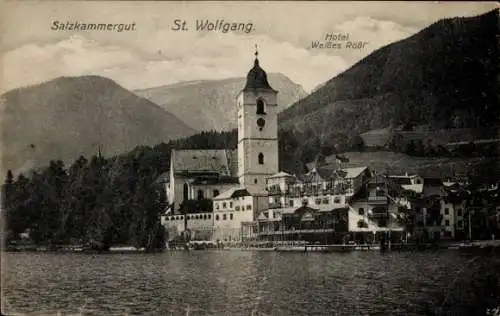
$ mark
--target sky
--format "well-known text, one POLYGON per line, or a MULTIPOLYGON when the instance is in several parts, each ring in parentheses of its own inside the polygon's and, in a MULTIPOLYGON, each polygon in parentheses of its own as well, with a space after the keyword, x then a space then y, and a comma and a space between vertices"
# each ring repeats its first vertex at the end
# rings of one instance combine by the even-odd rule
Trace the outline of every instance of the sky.
POLYGON ((36 84, 61 76, 100 75, 112 79, 127 89, 140 89, 187 81, 243 77, 253 65, 255 44, 258 48, 260 64, 269 73, 280 72, 309 91, 345 70, 378 48, 408 37, 440 19, 461 16, 472 16, 484 13, 497 7, 496 2, 389 2, 207 2, 189 3, 185 2, 53 1, 4 1, 0 8, 3 13, 0 20, 2 68, 1 92, 24 86, 36 84), (62 22, 135 24, 134 30, 121 32, 111 31, 85 31, 51 30, 54 21, 62 22), (223 33, 218 31, 196 31, 196 20, 215 22, 222 19, 227 23, 252 23, 253 29, 248 33, 240 31, 223 33), (360 49, 345 48, 346 41, 336 41, 344 46, 339 49, 311 48, 312 42, 324 40, 326 34, 347 34, 351 42, 367 42, 360 49), (175 20, 186 21, 187 31, 172 31, 175 20))

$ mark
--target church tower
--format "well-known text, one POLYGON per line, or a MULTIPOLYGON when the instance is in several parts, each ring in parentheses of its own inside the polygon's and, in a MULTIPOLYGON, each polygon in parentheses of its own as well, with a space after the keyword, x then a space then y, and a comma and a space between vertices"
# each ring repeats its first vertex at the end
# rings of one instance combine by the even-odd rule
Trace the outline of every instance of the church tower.
POLYGON ((264 193, 266 184, 266 178, 278 172, 278 136, 277 117, 278 111, 277 96, 277 92, 269 85, 266 72, 259 66, 258 53, 256 50, 254 65, 252 69, 248 72, 246 84, 237 97, 238 133, 238 175, 240 184, 248 188, 253 191, 264 193))

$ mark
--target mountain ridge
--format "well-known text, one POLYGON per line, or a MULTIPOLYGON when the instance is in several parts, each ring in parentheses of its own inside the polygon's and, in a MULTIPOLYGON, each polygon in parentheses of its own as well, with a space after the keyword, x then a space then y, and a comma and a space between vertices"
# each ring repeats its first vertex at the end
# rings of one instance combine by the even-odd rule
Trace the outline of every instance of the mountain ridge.
POLYGON ((150 145, 194 134, 194 130, 172 114, 150 101, 134 94, 110 79, 99 76, 57 77, 44 83, 7 91, 0 96, 3 110, 2 123, 2 161, 3 169, 25 169, 46 164, 52 159, 60 159, 68 163, 82 155, 87 156, 97 153, 100 146, 106 155, 118 154, 130 150, 139 145, 150 145))
POLYGON ((315 135, 325 140, 334 136, 330 130, 332 125, 336 127, 335 134, 356 135, 370 130, 402 125, 412 126, 429 123, 436 128, 475 127, 486 125, 498 125, 498 65, 498 8, 479 16, 460 18, 448 18, 436 22, 407 38, 382 47, 365 57, 345 71, 327 81, 305 98, 294 104, 280 114, 279 120, 282 127, 289 130, 311 131, 315 135))
MULTIPOLYGON (((146 98, 157 104, 178 117, 191 126, 200 131, 205 130, 229 130, 236 127, 236 113, 237 109, 235 105, 237 93, 239 93, 244 86, 246 78, 242 77, 233 77, 233 78, 202 80, 183 82, 144 89, 132 90, 138 95, 146 98)), ((269 73, 268 78, 272 87, 279 91, 278 96, 278 103, 282 110, 296 101, 308 95, 303 88, 281 73, 269 73)))

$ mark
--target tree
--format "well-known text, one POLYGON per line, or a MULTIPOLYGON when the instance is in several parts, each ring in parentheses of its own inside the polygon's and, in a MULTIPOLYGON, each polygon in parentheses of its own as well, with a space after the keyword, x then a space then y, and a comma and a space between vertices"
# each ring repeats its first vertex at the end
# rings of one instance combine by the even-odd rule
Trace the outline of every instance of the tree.
POLYGON ((405 152, 406 149, 405 144, 403 138, 401 134, 396 132, 393 132, 390 136, 388 142, 387 147, 391 150, 395 152, 405 152))
POLYGON ((11 170, 8 170, 2 193, 3 197, 2 201, 5 217, 4 217, 6 224, 4 228, 7 233, 7 242, 14 240, 25 230, 25 224, 23 220, 24 211, 22 203, 16 202, 21 199, 25 193, 24 189, 26 182, 24 176, 21 174, 18 179, 19 183, 15 182, 11 170))
POLYGON ((405 153, 411 156, 416 154, 416 145, 414 141, 412 140, 410 140, 406 147, 405 153))
POLYGON ((424 155, 427 156, 433 156, 437 154, 436 150, 433 145, 431 139, 427 139, 424 146, 424 155))
POLYGON ((414 142, 415 149, 414 147, 414 154, 417 156, 426 156, 425 148, 423 143, 422 140, 418 139, 414 142))
POLYGON ((355 151, 362 152, 365 150, 365 144, 363 138, 359 135, 357 135, 352 138, 351 139, 350 143, 351 147, 351 149, 355 151))
POLYGON ((14 182, 14 178, 13 174, 11 170, 8 170, 3 188, 2 194, 3 198, 2 197, 3 207, 5 209, 9 209, 11 205, 12 196, 11 198, 14 182))

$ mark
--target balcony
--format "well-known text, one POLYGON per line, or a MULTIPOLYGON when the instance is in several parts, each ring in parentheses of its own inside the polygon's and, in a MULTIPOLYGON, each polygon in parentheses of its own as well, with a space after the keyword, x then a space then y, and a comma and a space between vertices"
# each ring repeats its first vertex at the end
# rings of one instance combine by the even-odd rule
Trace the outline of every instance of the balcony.
POLYGON ((271 185, 267 190, 269 195, 272 196, 279 196, 283 194, 283 193, 279 185, 271 185))
POLYGON ((389 213, 387 208, 383 207, 375 207, 370 211, 369 212, 369 218, 375 220, 383 218, 387 218, 389 217, 389 213))
POLYGON ((282 208, 283 206, 281 202, 279 201, 277 202, 269 203, 269 204, 268 208, 271 209, 282 208))
POLYGON ((384 204, 388 202, 387 196, 383 195, 369 195, 367 199, 368 202, 374 204, 384 204))
POLYGON ((260 236, 267 235, 278 235, 301 234, 314 234, 331 233, 335 233, 336 231, 335 229, 331 228, 322 228, 318 229, 304 229, 282 230, 276 230, 278 231, 267 230, 259 231, 258 235, 260 236))
POLYGON ((294 198, 302 197, 303 195, 303 193, 299 190, 289 190, 291 191, 287 191, 285 195, 289 197, 294 198))

